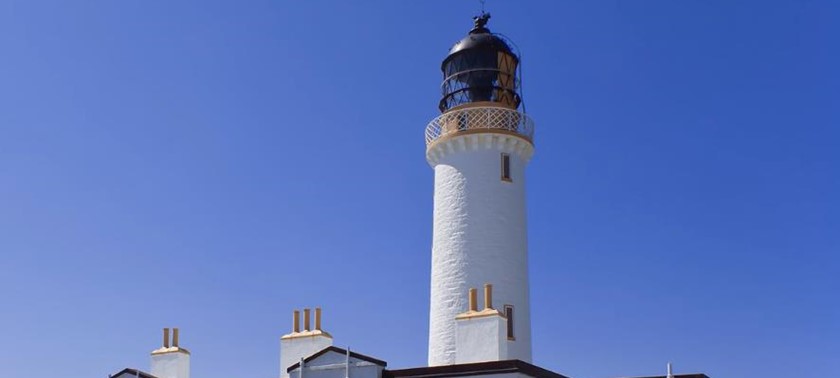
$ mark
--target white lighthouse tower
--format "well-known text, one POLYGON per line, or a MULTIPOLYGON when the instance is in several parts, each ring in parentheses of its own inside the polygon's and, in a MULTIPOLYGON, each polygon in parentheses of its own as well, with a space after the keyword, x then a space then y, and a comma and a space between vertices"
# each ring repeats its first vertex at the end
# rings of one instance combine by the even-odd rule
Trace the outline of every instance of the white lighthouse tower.
POLYGON ((486 26, 490 14, 483 14, 475 19, 475 26, 468 35, 453 46, 442 64, 443 77, 443 95, 440 105, 441 114, 428 125, 426 131, 426 157, 435 174, 429 346, 429 366, 456 364, 457 341, 456 316, 468 310, 468 290, 492 283, 492 307, 481 313, 492 312, 504 322, 506 330, 502 345, 505 358, 531 362, 531 342, 525 189, 525 168, 533 153, 533 122, 520 110, 519 80, 517 76, 519 59, 504 39, 491 33, 486 26))

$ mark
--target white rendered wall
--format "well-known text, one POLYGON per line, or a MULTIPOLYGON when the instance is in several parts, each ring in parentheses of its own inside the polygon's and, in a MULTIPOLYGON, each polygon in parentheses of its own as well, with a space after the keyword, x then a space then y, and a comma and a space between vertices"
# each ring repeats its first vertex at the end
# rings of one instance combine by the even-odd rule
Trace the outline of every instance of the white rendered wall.
POLYGON ((156 377, 161 378, 189 378, 190 372, 190 355, 182 352, 169 352, 171 353, 153 354, 151 357, 151 369, 150 373, 156 377))
MULTIPOLYGON (((346 368, 343 363, 335 366, 306 366, 304 372, 304 378, 346 378, 346 368)), ((356 364, 351 363, 349 378, 380 378, 382 375, 383 367, 367 362, 354 363, 356 364)), ((300 378, 300 368, 293 370, 290 374, 290 378, 300 378)))
POLYGON ((499 314, 494 315, 466 317, 456 321, 456 364, 462 364, 505 360, 509 359, 507 349, 509 341, 507 339, 507 320, 499 314))
POLYGON ((486 283, 493 284, 494 307, 502 311, 505 304, 514 305, 514 341, 508 341, 508 358, 531 362, 530 320, 525 193, 525 167, 533 152, 533 146, 523 139, 500 133, 486 133, 461 135, 437 142, 427 152, 427 159, 435 172, 434 212, 430 315, 429 366, 454 364, 456 360, 456 339, 455 316, 467 310, 468 288, 480 288, 486 283), (510 154, 512 183, 501 180, 501 156, 502 152, 510 154))
POLYGON ((280 378, 289 378, 288 368, 296 363, 300 362, 300 359, 308 357, 332 345, 333 339, 324 334, 317 334, 308 336, 297 336, 281 338, 280 351, 280 378))

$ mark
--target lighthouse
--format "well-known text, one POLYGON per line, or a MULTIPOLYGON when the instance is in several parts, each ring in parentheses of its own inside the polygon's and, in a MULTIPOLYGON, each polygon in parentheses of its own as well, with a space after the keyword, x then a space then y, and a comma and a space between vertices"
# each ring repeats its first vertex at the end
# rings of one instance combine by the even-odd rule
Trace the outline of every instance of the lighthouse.
MULTIPOLYGON (((525 169, 534 151, 533 139, 534 127, 532 120, 524 113, 519 88, 519 58, 508 41, 488 29, 489 13, 474 18, 473 29, 452 47, 441 65, 443 76, 440 115, 429 123, 425 131, 427 161, 434 170, 434 200, 428 366, 457 364, 459 332, 456 317, 460 319, 490 315, 498 317, 503 324, 503 345, 493 345, 509 359, 531 362, 531 340, 525 187, 525 169), (484 287, 485 307, 482 311, 475 310, 475 289, 484 287)), ((484 341, 467 338, 472 345, 479 345, 484 341)))
MULTIPOLYGON (((291 330, 279 336, 279 378, 569 378, 563 375, 532 364, 527 230, 526 217, 525 169, 534 152, 534 123, 526 114, 521 95, 520 76, 520 57, 508 39, 492 33, 487 26, 490 16, 482 12, 470 32, 450 49, 441 66, 443 77, 440 113, 425 128, 426 159, 434 171, 434 197, 428 366, 393 369, 383 360, 335 345, 332 334, 322 328, 320 307, 314 308, 314 328, 311 321, 313 313, 308 307, 302 311, 293 310, 291 330)), ((109 378, 189 378, 190 353, 178 346, 178 329, 174 330, 171 346, 169 328, 164 328, 163 346, 152 352, 151 374, 127 367, 109 378)), ((704 374, 673 374, 669 363, 668 374, 647 378, 710 378, 704 374)), ((394 339, 394 345, 402 347, 405 340, 394 339)))

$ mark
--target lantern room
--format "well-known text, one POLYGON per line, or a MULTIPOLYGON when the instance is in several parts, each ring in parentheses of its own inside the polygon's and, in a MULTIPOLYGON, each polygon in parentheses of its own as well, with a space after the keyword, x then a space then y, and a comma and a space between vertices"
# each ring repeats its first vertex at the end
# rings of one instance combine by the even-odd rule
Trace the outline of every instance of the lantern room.
POLYGON ((444 80, 442 86, 443 96, 439 105, 441 112, 446 112, 455 108, 474 103, 487 103, 512 109, 517 109, 521 102, 517 74, 519 59, 504 39, 490 32, 486 25, 490 18, 490 14, 484 13, 474 18, 475 25, 468 35, 455 44, 450 50, 442 65, 444 80))

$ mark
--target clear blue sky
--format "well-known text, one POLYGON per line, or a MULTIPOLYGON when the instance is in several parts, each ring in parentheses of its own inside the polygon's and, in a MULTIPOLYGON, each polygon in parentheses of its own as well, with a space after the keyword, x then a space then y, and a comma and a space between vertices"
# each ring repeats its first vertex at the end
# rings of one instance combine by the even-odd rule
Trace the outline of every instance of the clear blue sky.
MULTIPOLYGON (((0 377, 38 378, 56 374, 101 378, 124 367, 148 368, 148 353, 160 344, 160 327, 180 326, 184 345, 192 350, 194 378, 276 377, 279 336, 290 331, 292 309, 322 305, 325 326, 338 344, 388 361, 391 368, 422 366, 426 360, 433 176, 424 159, 423 128, 437 113, 441 61, 450 45, 467 33, 479 1, 297 1, 1 0, 0 5, 0 377)), ((529 227, 535 363, 575 378, 599 378, 664 373, 665 362, 673 361, 678 372, 705 372, 713 377, 833 377, 840 361, 840 95, 839 6, 833 1, 489 1, 491 28, 512 38, 523 52, 525 103, 537 126, 537 152, 528 170, 529 227)))

